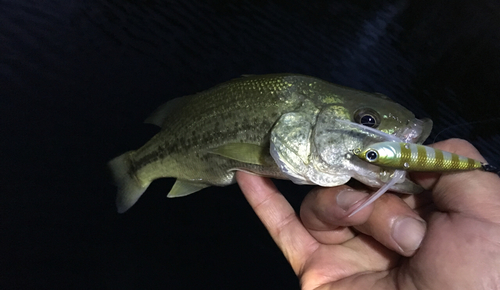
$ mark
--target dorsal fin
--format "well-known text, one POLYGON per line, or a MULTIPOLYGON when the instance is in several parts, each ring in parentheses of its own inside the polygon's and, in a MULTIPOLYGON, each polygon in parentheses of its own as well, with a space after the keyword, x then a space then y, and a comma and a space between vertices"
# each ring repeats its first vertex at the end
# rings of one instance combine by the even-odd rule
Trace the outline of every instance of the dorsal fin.
POLYGON ((176 98, 168 101, 159 106, 143 123, 158 125, 156 126, 162 127, 166 118, 173 112, 178 110, 187 102, 191 99, 192 96, 183 96, 185 97, 176 98))

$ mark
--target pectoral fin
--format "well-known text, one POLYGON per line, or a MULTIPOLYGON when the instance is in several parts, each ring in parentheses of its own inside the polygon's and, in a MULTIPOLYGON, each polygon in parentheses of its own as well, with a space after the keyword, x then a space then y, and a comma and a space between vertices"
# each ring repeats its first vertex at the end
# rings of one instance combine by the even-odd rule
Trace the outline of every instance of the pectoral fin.
POLYGON ((177 179, 175 183, 170 191, 167 196, 167 197, 171 198, 187 196, 188 195, 210 186, 210 185, 183 180, 177 179))
POLYGON ((215 154, 231 159, 241 162, 259 165, 266 165, 271 160, 265 160, 269 158, 269 148, 253 144, 245 143, 229 143, 209 150, 209 152, 215 154))

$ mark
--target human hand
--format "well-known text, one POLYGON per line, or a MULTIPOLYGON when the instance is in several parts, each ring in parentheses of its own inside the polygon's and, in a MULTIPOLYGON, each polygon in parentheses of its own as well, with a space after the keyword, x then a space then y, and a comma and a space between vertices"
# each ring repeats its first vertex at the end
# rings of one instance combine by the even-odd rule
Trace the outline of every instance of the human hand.
MULTIPOLYGON (((495 174, 477 170, 466 172, 446 174, 432 173, 412 174, 413 180, 429 190, 419 195, 406 195, 401 198, 394 194, 386 193, 373 204, 351 217, 346 216, 369 195, 346 186, 330 188, 316 188, 307 195, 302 204, 299 218, 286 200, 277 190, 269 179, 238 172, 236 176, 243 193, 282 251, 300 280, 303 289, 500 289, 500 178, 495 174)), ((462 140, 453 139, 433 144, 434 147, 483 161, 485 160, 472 145, 462 140)))

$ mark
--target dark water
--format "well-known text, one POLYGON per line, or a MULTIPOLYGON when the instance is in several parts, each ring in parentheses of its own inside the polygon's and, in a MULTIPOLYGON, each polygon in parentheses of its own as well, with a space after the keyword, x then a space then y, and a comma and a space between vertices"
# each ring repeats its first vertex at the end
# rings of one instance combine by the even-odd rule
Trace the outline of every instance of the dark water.
MULTIPOLYGON (((114 201, 115 189, 105 177, 104 164, 112 157, 141 145, 158 130, 141 122, 155 107, 169 99, 203 90, 223 81, 245 74, 292 72, 311 75, 355 88, 383 93, 412 110, 420 117, 431 117, 435 123, 433 140, 438 132, 437 140, 458 137, 469 140, 493 163, 499 164, 500 123, 498 119, 500 83, 500 4, 496 1, 317 1, 316 5, 301 1, 192 1, 56 0, 52 1, 4 0, 0 2, 0 115, 2 135, 1 148, 2 156, 0 228, 0 289, 140 289, 155 288, 178 289, 299 289, 298 282, 286 262, 249 207, 236 186, 209 190, 181 199, 167 200, 165 196, 174 180, 155 181, 135 207, 123 215, 115 214, 114 201), (468 125, 449 127, 474 121, 468 125)), ((280 183, 292 203, 297 206, 308 189, 280 183)))

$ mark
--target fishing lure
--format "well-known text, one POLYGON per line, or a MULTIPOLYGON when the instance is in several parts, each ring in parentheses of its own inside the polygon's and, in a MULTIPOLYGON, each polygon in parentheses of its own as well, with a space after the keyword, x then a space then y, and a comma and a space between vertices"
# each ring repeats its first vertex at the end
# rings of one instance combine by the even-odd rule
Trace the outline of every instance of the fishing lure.
POLYGON ((499 169, 491 165, 453 153, 418 144, 399 142, 382 142, 373 144, 362 150, 358 149, 353 150, 354 155, 368 162, 386 169, 391 169, 395 170, 391 177, 391 180, 374 194, 359 207, 349 215, 350 217, 372 203, 389 189, 393 185, 405 177, 406 171, 431 171, 435 172, 452 171, 462 171, 480 169, 489 172, 494 172, 500 175, 499 169))
POLYGON ((430 147, 411 143, 395 142, 381 142, 371 145, 363 150, 354 150, 354 154, 360 158, 370 163, 386 168, 399 169, 409 171, 458 171, 479 169, 483 169, 484 164, 476 160, 430 147))

